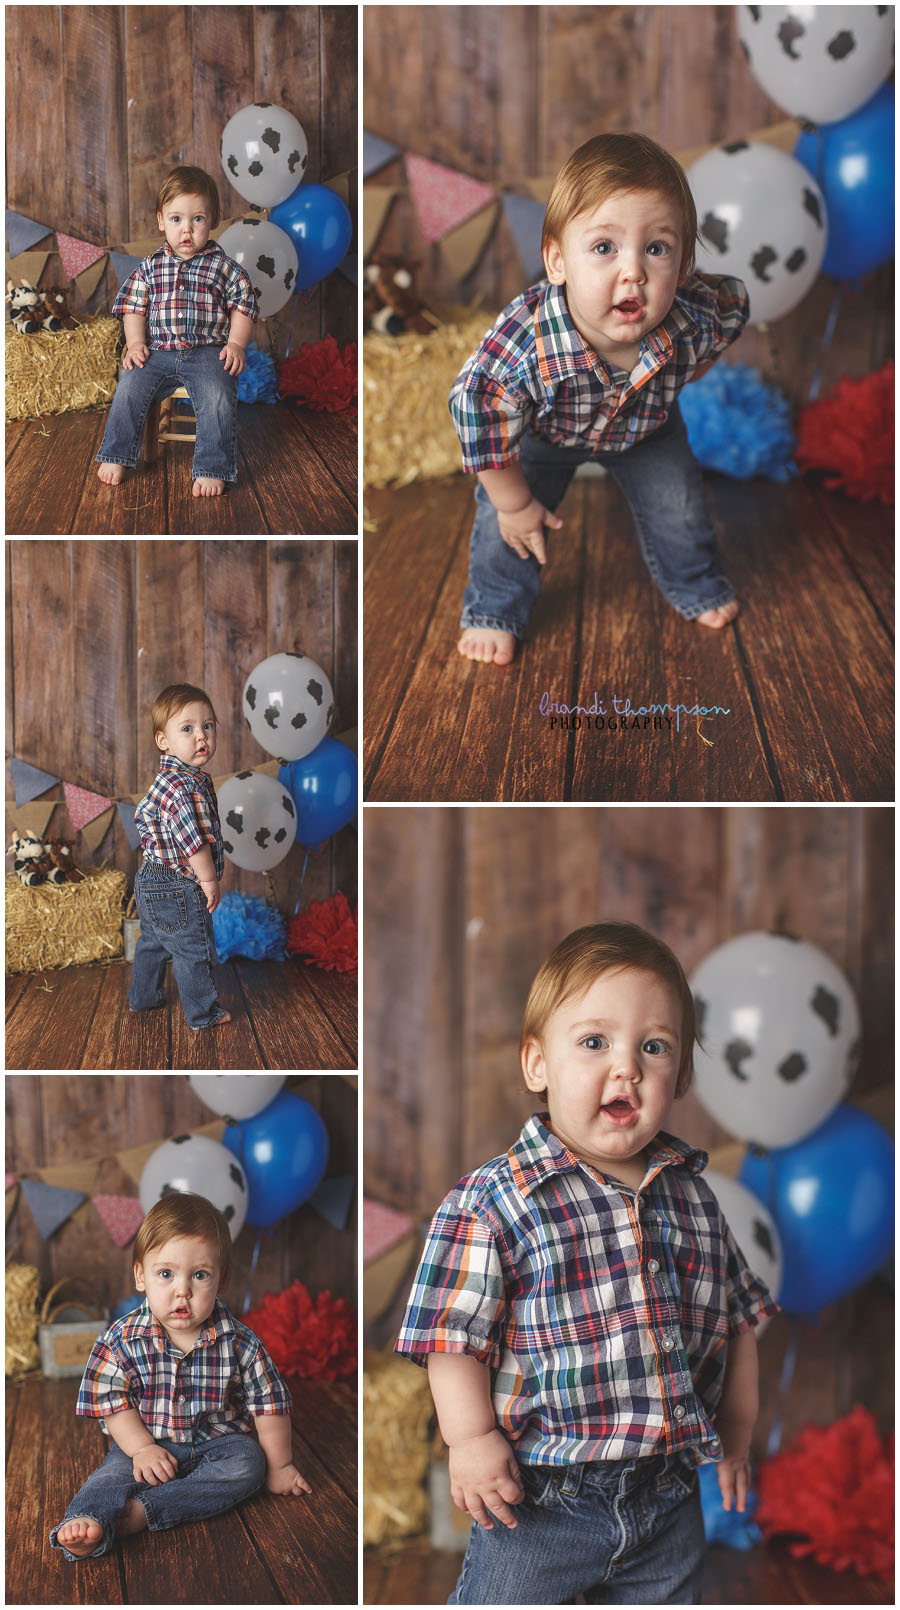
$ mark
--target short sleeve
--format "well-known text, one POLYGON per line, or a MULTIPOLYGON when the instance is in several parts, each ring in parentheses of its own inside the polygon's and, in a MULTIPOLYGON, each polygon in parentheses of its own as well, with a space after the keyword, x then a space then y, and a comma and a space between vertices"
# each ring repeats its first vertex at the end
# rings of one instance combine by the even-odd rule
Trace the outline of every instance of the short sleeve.
POLYGON ((88 1360, 79 1390, 76 1411, 77 1416, 100 1418, 130 1408, 137 1408, 140 1396, 139 1385, 132 1377, 125 1362, 107 1342, 104 1334, 95 1341, 88 1360))
POLYGON ((724 1217, 719 1216, 726 1256, 726 1274, 725 1281, 729 1334, 733 1336, 760 1324, 763 1319, 778 1312, 779 1306, 763 1280, 751 1271, 724 1217))
POLYGON ((478 1215, 458 1207, 458 1193, 451 1193, 432 1220, 394 1351, 423 1365, 429 1353, 462 1353, 495 1368, 500 1360, 503 1328, 507 1305, 502 1264, 494 1232, 478 1215))
POLYGON ((141 266, 133 272, 119 289, 111 310, 113 316, 122 317, 125 313, 146 314, 149 297, 149 287, 141 266))
POLYGON ((259 316, 257 300, 249 277, 239 264, 232 259, 226 257, 227 273, 225 284, 225 304, 230 312, 239 311, 256 322, 259 316))
POLYGON ((695 354, 697 363, 706 362, 717 357, 738 339, 748 321, 750 308, 748 292, 743 282, 735 277, 696 274, 693 282, 700 328, 695 339, 695 354))
POLYGON ((478 369, 476 359, 470 360, 453 385, 449 398, 450 413, 461 445, 463 471, 470 473, 492 468, 506 468, 518 461, 521 439, 534 414, 534 402, 524 391, 478 369))
POLYGON ((160 805, 160 814, 165 817, 172 837, 179 852, 188 857, 196 854, 214 841, 201 822, 191 800, 185 792, 179 791, 173 800, 160 805))
POLYGON ((262 1343, 251 1331, 244 1329, 241 1348, 238 1353, 238 1359, 247 1411, 254 1416, 277 1415, 288 1415, 291 1411, 291 1398, 286 1385, 262 1343))

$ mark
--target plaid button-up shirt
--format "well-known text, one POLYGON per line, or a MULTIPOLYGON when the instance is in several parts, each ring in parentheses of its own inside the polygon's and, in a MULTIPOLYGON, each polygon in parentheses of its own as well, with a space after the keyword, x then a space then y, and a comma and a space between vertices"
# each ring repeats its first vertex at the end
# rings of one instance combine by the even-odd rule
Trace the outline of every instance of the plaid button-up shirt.
POLYGON ((258 305, 248 274, 212 240, 202 251, 187 259, 180 259, 167 242, 141 262, 118 291, 111 311, 114 317, 133 312, 147 317, 147 344, 151 349, 184 350, 203 345, 224 345, 229 338, 230 314, 236 310, 257 321, 258 305))
POLYGON ((679 289, 666 319, 642 339, 636 366, 629 375, 598 357, 583 340, 570 318, 563 287, 540 281, 506 307, 466 363, 450 391, 449 408, 462 448, 463 469, 470 472, 507 467, 518 460, 521 437, 527 428, 558 446, 620 452, 656 430, 668 418, 679 392, 700 365, 717 356, 739 336, 749 315, 749 300, 744 283, 734 278, 694 274, 679 289))
POLYGON ((511 1150, 463 1178, 441 1205, 432 1222, 395 1349, 422 1365, 431 1352, 468 1354, 490 1368, 495 1419, 523 1463, 561 1465, 598 1460, 620 1460, 692 1448, 699 1457, 721 1458, 723 1452, 711 1421, 722 1392, 728 1339, 778 1309, 765 1285, 747 1267, 708 1184, 699 1176, 707 1157, 660 1130, 650 1150, 647 1170, 639 1192, 617 1184, 573 1156, 534 1114, 511 1150))
POLYGON ((112 1324, 93 1344, 79 1391, 76 1415, 98 1418, 135 1408, 153 1438, 197 1444, 234 1431, 250 1431, 253 1415, 289 1415, 292 1402, 287 1388, 258 1337, 233 1317, 218 1299, 206 1326, 188 1352, 180 1353, 144 1301, 139 1309, 112 1324))
POLYGON ((144 853, 191 877, 195 876, 189 865, 189 858, 207 845, 211 847, 216 878, 221 879, 224 871, 224 853, 215 792, 211 779, 203 772, 171 755, 161 757, 159 770, 151 787, 136 807, 134 819, 144 853))

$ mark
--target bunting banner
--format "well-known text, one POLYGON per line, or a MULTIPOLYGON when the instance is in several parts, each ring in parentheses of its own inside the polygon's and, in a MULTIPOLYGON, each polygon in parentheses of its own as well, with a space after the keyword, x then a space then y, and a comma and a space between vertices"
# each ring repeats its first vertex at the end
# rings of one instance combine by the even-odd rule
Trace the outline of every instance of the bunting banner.
POLYGON ((79 1191, 49 1186, 37 1181, 23 1178, 20 1183, 31 1214, 39 1233, 44 1240, 49 1239, 56 1231, 86 1199, 83 1193, 79 1191))
POLYGON ((345 1228, 356 1188, 356 1174, 344 1174, 325 1179, 321 1183, 308 1199, 308 1203, 322 1218, 336 1229, 341 1230, 345 1228))
POLYGON ((406 153, 405 164, 412 198, 421 231, 427 244, 433 244, 496 198, 496 187, 424 158, 406 153))
POLYGON ((119 819, 126 836, 129 847, 133 850, 137 850, 140 840, 134 819, 135 813, 135 805, 130 803, 118 803, 117 808, 119 819))
POLYGON ((97 1194, 91 1199, 111 1238, 118 1247, 123 1248, 132 1240, 144 1216, 140 1201, 136 1198, 119 1195, 97 1194))
POLYGON ((390 161, 400 154, 400 148, 391 142, 371 132, 363 130, 363 177, 367 178, 390 161))
POLYGON ((480 259, 495 227, 499 204, 496 198, 492 203, 445 236, 440 243, 442 256, 457 279, 464 280, 480 259))
POLYGON ((390 207, 397 193, 396 189, 379 186, 366 186, 363 192, 363 256, 368 257, 381 233, 390 207))
POLYGON ((10 763, 16 807, 26 804, 59 782, 59 777, 41 770, 11 756, 10 763))
POLYGON ((513 238, 518 256, 527 280, 542 278, 544 271, 541 250, 541 235, 545 207, 538 202, 505 192, 502 199, 505 218, 513 238))
POLYGON ((71 282, 99 258, 106 256, 106 248, 93 245, 78 238, 63 233, 57 230, 56 235, 57 248, 61 260, 66 281, 71 282))
POLYGON ((112 800, 64 781, 63 786, 67 810, 74 830, 78 832, 114 803, 112 800))
POLYGON ((109 257, 117 282, 121 286, 139 266, 141 258, 125 252, 110 251, 109 257))
POLYGON ((58 801, 37 801, 17 807, 11 802, 7 802, 7 811, 11 818, 17 833, 22 837, 32 831, 38 838, 43 838, 49 822, 58 801))
POLYGON ((13 259, 7 252, 6 257, 6 280, 20 283, 27 280, 32 286, 37 286, 50 254, 48 250, 34 252, 25 252, 13 259))
POLYGON ((6 209, 6 233, 8 254, 12 257, 17 257, 29 247, 54 232, 50 226, 42 224, 23 215, 6 209))

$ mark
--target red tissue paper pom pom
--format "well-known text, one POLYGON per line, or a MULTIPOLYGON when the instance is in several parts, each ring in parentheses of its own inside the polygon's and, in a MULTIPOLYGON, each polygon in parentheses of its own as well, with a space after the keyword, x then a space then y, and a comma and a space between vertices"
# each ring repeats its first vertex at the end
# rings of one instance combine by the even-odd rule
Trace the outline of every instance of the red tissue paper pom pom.
POLYGON ((339 892, 325 900, 311 902, 309 906, 289 920, 287 926, 287 947, 289 954, 299 954, 305 957, 308 965, 314 965, 324 970, 336 970, 342 972, 355 972, 357 968, 357 918, 343 893, 339 892))
POLYGON ((240 1320, 262 1341, 278 1370, 310 1379, 336 1380, 354 1375, 356 1367, 356 1318, 348 1302, 323 1290, 313 1300, 299 1279, 280 1294, 268 1294, 240 1320))
POLYGON ((785 1451, 764 1462, 757 1473, 757 1506, 754 1518, 766 1537, 781 1533, 795 1536, 789 1551, 797 1557, 811 1555, 818 1563, 836 1570, 852 1569, 863 1575, 894 1576, 893 1435, 880 1439, 871 1414, 857 1404, 848 1415, 826 1427, 807 1426, 785 1451))
POLYGON ((317 342, 302 345, 277 367, 278 391, 282 397, 293 396, 310 409, 337 413, 355 411, 357 398, 357 346, 352 342, 340 350, 333 336, 329 335, 317 342))
POLYGON ((832 472, 823 482, 828 489, 838 488, 858 499, 893 504, 894 365, 891 359, 879 370, 860 379, 842 378, 824 398, 802 408, 797 415, 795 461, 800 471, 823 470, 832 472))

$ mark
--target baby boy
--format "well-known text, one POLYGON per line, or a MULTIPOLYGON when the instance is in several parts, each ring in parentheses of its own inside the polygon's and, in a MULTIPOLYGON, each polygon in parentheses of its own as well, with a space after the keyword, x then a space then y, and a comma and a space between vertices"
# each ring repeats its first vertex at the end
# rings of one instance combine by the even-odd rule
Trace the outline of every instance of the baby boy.
POLYGON ((704 1542, 696 1464, 714 1460, 724 1508, 745 1509, 758 1389, 754 1327, 777 1308, 765 1286, 749 1269, 702 1174, 707 1156, 661 1128, 691 1080, 695 1020, 692 996, 681 967, 667 946, 633 924, 608 923, 578 929, 559 944, 534 977, 520 1033, 524 1083, 548 1108, 531 1116, 510 1150, 461 1179, 434 1216, 396 1348, 427 1367, 441 1430, 447 1444, 452 1498, 474 1523, 452 1603, 482 1604, 633 1603, 697 1603, 704 1542))
POLYGON ((216 717, 205 691, 190 684, 176 684, 163 689, 150 711, 155 741, 161 755, 159 770, 149 790, 136 807, 134 818, 144 856, 135 878, 134 893, 140 924, 128 997, 130 1009, 136 1012, 166 1004, 163 977, 166 961, 170 960, 188 1026, 195 1030, 230 1020, 230 1014, 220 1006, 210 968, 216 961, 211 914, 220 900, 219 885, 224 869, 224 851, 214 788, 204 771, 216 751, 216 717))
POLYGON ((62 1522, 50 1532, 50 1542, 72 1560, 108 1553, 116 1538, 149 1529, 155 1531, 221 1513, 264 1486, 272 1493, 293 1494, 312 1491, 291 1460, 290 1393, 259 1339, 233 1317, 216 1295, 227 1281, 231 1262, 231 1237, 226 1218, 202 1196, 171 1192, 147 1213, 138 1231, 133 1252, 135 1285, 145 1298, 140 1308, 114 1323, 95 1341, 86 1367, 75 1413, 104 1419, 112 1447, 69 1504, 62 1522))
POLYGON ((157 225, 165 234, 164 244, 140 263, 118 292, 111 312, 122 317, 126 347, 122 362, 125 372, 116 388, 98 456, 100 480, 114 486, 121 481, 125 467, 137 466, 146 416, 153 400, 185 386, 198 421, 192 471, 194 496, 218 495, 236 476, 236 382, 245 365, 244 353, 258 315, 256 297, 247 273, 208 237, 220 220, 220 203, 215 181, 200 167, 178 167, 168 175, 157 196, 157 225))
POLYGON ((462 447, 463 469, 479 476, 458 650, 468 658, 501 665, 510 664, 539 591, 541 567, 548 561, 544 528, 561 529, 555 510, 577 466, 591 459, 609 470, 630 504, 644 561, 665 598, 685 618, 719 630, 737 615, 737 602, 721 570, 698 467, 692 455, 677 404, 678 393, 738 337, 749 314, 747 293, 740 280, 692 272, 698 219, 682 167, 654 141, 637 134, 606 134, 591 139, 573 154, 556 178, 545 213, 541 248, 547 277, 514 300, 497 319, 457 378, 450 394, 450 410, 462 447))

